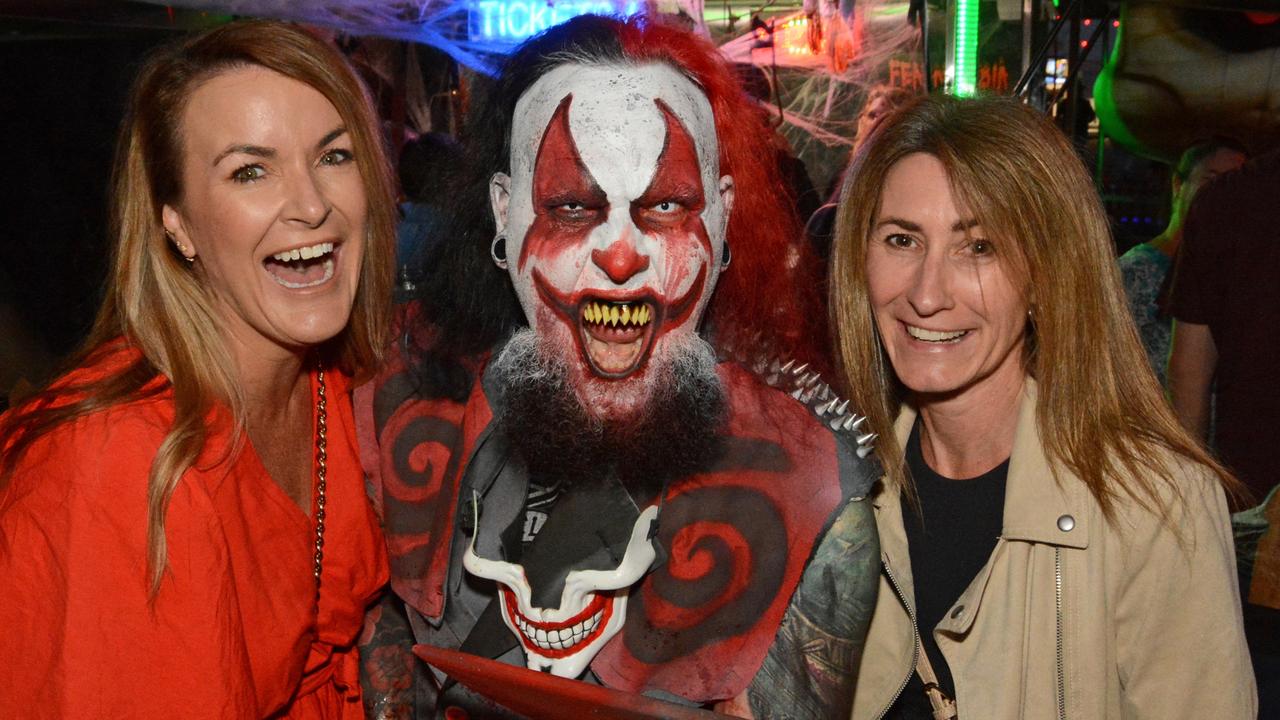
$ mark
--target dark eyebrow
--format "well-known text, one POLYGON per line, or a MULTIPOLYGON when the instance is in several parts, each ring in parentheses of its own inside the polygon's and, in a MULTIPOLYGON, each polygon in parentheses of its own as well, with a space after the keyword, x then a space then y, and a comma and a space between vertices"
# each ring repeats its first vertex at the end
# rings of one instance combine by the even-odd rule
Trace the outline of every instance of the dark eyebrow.
MULTIPOLYGON (((216 166, 226 157, 232 154, 241 153, 270 159, 276 155, 276 151, 272 148, 246 144, 228 146, 216 156, 212 164, 216 166)), ((325 135, 316 145, 316 149, 319 150, 347 132, 346 126, 339 126, 325 135)))
POLYGON ((338 126, 323 137, 316 145, 316 151, 323 149, 327 145, 335 140, 339 137, 347 132, 346 126, 338 126))
POLYGON ((886 217, 876 224, 876 229, 888 225, 895 225, 912 232, 921 232, 923 227, 918 224, 902 218, 894 217, 886 217))
MULTIPOLYGON (((895 217, 886 217, 876 224, 876 229, 886 225, 895 225, 910 232, 922 232, 922 226, 906 219, 895 217)), ((969 219, 958 221, 951 226, 952 232, 964 232, 980 225, 976 219, 969 219)))
POLYGON ((274 157, 276 153, 275 149, 254 145, 243 144, 241 145, 234 145, 226 148, 215 157, 212 164, 216 166, 226 157, 233 154, 241 153, 266 158, 274 157))

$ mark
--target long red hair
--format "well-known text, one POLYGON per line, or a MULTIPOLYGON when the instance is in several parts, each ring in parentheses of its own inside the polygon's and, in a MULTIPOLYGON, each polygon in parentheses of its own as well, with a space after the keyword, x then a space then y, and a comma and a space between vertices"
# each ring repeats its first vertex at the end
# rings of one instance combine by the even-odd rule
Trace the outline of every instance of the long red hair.
POLYGON ((721 275, 708 309, 708 325, 713 331, 712 340, 718 349, 742 356, 779 353, 825 368, 828 347, 820 267, 804 239, 791 190, 783 182, 775 149, 774 132, 762 111, 746 93, 714 46, 705 39, 677 28, 635 17, 617 24, 624 54, 632 60, 664 62, 676 67, 703 89, 712 107, 719 144, 720 173, 734 178, 735 198, 726 237, 732 256, 730 268, 721 275))

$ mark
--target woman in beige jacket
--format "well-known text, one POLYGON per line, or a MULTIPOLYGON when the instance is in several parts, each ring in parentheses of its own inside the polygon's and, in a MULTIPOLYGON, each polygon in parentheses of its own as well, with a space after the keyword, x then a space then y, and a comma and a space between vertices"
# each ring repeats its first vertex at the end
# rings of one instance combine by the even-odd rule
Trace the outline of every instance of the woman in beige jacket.
POLYGON ((1144 359, 1118 280, 1106 221, 1089 177, 1066 140, 1037 112, 1005 100, 921 100, 888 120, 856 158, 843 194, 833 255, 832 306, 842 366, 855 402, 867 410, 887 476, 873 499, 884 559, 879 595, 857 683, 853 718, 1253 718, 1257 692, 1242 631, 1234 557, 1224 493, 1239 485, 1177 426, 1144 359))

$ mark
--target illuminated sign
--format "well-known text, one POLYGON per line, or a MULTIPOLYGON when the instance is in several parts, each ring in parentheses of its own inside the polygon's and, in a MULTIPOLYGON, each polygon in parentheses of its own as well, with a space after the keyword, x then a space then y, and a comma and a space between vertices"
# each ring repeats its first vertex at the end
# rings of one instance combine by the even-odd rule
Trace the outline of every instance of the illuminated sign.
POLYGON ((606 0, 588 0, 557 2, 546 0, 475 0, 469 4, 469 34, 472 42, 518 42, 578 15, 589 14, 614 15, 631 15, 639 11, 638 0, 623 0, 617 3, 606 0))
POLYGON ((949 61, 947 69, 948 78, 951 83, 950 91, 957 96, 970 97, 976 93, 977 85, 977 53, 979 26, 979 0, 957 0, 952 7, 953 19, 953 34, 947 41, 951 44, 949 61))

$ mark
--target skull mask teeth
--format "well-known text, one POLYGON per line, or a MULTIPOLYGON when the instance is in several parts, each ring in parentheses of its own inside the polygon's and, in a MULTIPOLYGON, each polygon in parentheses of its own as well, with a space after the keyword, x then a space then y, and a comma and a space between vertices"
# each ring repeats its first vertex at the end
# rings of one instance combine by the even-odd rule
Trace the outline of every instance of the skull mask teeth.
POLYGON ((481 558, 474 552, 475 536, 464 554, 464 566, 472 575, 500 583, 504 622, 519 640, 525 652, 527 668, 570 678, 579 677, 598 652, 623 627, 629 590, 645 575, 656 557, 649 531, 657 516, 657 507, 649 507, 636 519, 622 562, 613 570, 577 570, 567 573, 559 608, 534 608, 531 604, 532 593, 523 567, 517 564, 481 558))

